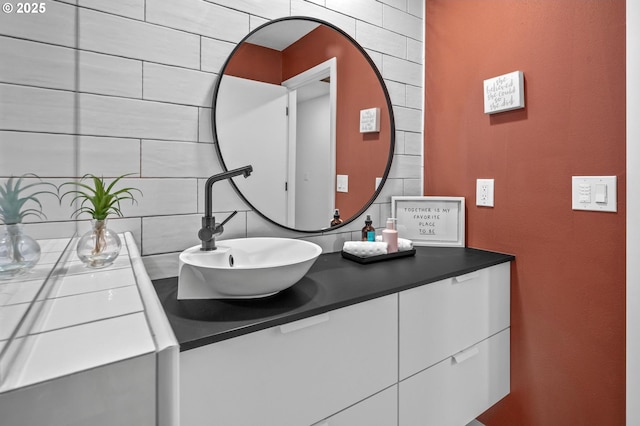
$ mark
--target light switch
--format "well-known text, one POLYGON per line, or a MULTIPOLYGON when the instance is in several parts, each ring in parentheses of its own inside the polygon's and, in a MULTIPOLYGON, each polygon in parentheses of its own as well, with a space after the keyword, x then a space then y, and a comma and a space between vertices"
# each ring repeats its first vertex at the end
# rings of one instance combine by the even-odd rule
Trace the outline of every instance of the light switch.
POLYGON ((595 202, 598 203, 606 203, 607 201, 607 185, 602 183, 598 183, 594 186, 596 187, 595 196, 595 202))
POLYGON ((572 176, 572 210, 584 210, 613 212, 617 211, 617 176, 572 176))

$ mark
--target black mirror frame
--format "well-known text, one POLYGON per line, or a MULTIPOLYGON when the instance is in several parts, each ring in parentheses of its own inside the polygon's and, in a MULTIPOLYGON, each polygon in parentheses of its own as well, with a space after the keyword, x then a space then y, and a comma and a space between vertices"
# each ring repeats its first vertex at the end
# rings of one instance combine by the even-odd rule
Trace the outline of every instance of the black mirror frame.
POLYGON ((303 16, 291 16, 271 20, 259 26, 246 35, 235 47, 229 55, 221 68, 216 81, 213 92, 211 119, 213 141, 219 161, 224 172, 228 171, 219 146, 216 124, 216 113, 218 94, 223 75, 231 59, 242 44, 255 33, 264 27, 277 22, 292 20, 304 20, 316 22, 331 28, 344 36, 360 51, 372 68, 380 84, 385 97, 389 113, 390 125, 390 146, 386 168, 377 189, 370 199, 358 212, 339 225, 313 230, 301 230, 283 225, 266 216, 246 199, 233 180, 229 180, 235 191, 246 204, 255 212, 264 219, 273 224, 290 231, 311 234, 317 234, 335 230, 345 226, 364 214, 380 194, 385 184, 390 171, 394 154, 395 142, 395 123, 392 105, 386 85, 380 72, 371 58, 364 49, 356 40, 343 30, 332 24, 316 18, 303 16))

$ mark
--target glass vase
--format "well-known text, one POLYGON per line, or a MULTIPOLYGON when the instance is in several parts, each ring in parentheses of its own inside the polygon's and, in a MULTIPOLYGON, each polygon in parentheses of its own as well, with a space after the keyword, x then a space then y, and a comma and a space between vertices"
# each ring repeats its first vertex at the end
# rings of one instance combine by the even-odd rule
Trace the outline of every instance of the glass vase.
POLYGON ((26 272, 35 266, 40 259, 41 251, 40 246, 37 241, 24 233, 22 223, 5 225, 4 231, 0 236, 0 279, 9 279, 26 272))
POLYGON ((107 228, 107 220, 91 220, 92 229, 83 235, 77 243, 77 254, 80 260, 87 266, 93 268, 102 268, 111 265, 118 256, 122 245, 119 236, 114 232, 107 228))

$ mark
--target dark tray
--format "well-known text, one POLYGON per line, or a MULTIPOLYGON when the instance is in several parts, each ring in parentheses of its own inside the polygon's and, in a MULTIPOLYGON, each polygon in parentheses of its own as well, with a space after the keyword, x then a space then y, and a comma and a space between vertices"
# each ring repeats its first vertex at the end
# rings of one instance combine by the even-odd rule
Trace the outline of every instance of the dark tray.
POLYGON ((412 249, 388 254, 365 257, 362 257, 355 255, 342 251, 341 252, 342 257, 346 259, 354 261, 361 264, 367 264, 399 258, 411 256, 415 255, 417 249, 413 248, 412 249))

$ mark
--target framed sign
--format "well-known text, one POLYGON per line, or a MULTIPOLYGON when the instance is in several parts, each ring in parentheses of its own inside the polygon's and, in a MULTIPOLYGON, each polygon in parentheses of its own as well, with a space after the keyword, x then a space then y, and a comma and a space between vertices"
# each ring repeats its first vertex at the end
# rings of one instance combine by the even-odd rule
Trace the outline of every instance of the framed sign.
POLYGON ((522 70, 509 73, 489 79, 483 81, 484 93, 484 113, 491 114, 517 109, 525 107, 524 88, 524 78, 522 70))
POLYGON ((465 197, 406 196, 392 197, 392 214, 397 220, 397 228, 399 237, 412 240, 415 245, 457 247, 465 247, 465 197))

